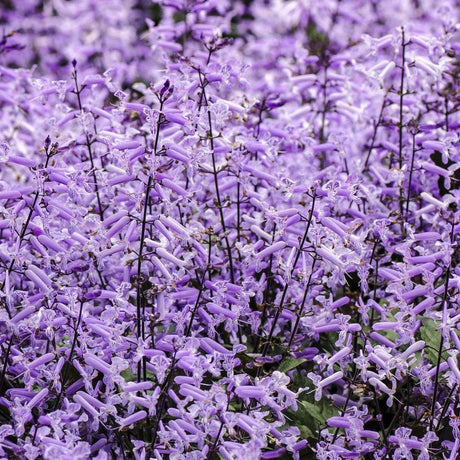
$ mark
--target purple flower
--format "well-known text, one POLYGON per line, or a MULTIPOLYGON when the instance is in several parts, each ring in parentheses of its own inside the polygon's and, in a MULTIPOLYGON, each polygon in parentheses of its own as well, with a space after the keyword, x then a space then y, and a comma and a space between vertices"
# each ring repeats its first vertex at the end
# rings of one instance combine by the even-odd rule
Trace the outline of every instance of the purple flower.
POLYGON ((40 3, 32 1, 10 2, 1 15, 7 28, 0 40, 0 350, 0 413, 6 428, 0 440, 2 456, 100 458, 123 457, 131 446, 135 458, 265 458, 313 456, 320 458, 400 457, 442 455, 445 447, 458 451, 454 419, 458 388, 458 236, 458 55, 455 2, 427 0, 416 6, 331 0, 319 6, 295 0, 123 2, 119 0, 40 3), (434 443, 450 426, 455 434, 449 445, 434 443))

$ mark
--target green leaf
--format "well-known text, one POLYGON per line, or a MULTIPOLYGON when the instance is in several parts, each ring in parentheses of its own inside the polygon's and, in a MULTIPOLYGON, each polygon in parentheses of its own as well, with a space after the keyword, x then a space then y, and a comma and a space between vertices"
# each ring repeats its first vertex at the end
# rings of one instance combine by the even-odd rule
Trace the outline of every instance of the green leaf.
POLYGON ((298 409, 295 412, 291 410, 287 411, 287 415, 292 421, 295 426, 299 427, 301 434, 304 439, 315 439, 317 435, 316 434, 318 429, 325 426, 327 419, 338 414, 338 410, 325 397, 319 401, 312 402, 303 400, 299 401, 298 409))
POLYGON ((422 318, 422 325, 420 331, 421 338, 425 341, 426 345, 424 349, 426 358, 434 365, 437 363, 438 356, 438 352, 441 339, 441 331, 437 327, 437 325, 435 321, 429 318, 422 318))
POLYGON ((187 16, 185 12, 181 11, 176 11, 178 12, 173 13, 173 19, 175 23, 183 22, 185 21, 187 16))
POLYGON ((61 340, 58 344, 58 347, 65 347, 69 348, 70 346, 70 336, 65 334, 66 335, 63 335, 61 340))
POLYGON ((306 359, 286 358, 284 358, 279 367, 279 371, 284 373, 295 368, 301 364, 307 361, 306 359))
POLYGON ((60 372, 61 379, 66 382, 66 386, 68 386, 77 381, 81 376, 77 369, 74 366, 71 362, 67 361, 65 361, 63 366, 60 372))
POLYGON ((154 22, 155 26, 159 24, 161 21, 163 17, 163 11, 160 3, 156 2, 150 6, 150 15, 153 22, 154 22))
POLYGON ((120 373, 123 378, 124 378, 126 382, 131 382, 136 380, 136 377, 130 369, 126 369, 120 373))
MULTIPOLYGON (((318 405, 311 403, 307 401, 301 401, 301 404, 304 408, 308 417, 313 418, 321 425, 325 424, 327 418, 322 412, 320 405, 318 405)), ((320 400, 319 403, 321 402, 320 400)))
POLYGON ((300 427, 299 425, 300 434, 303 439, 313 438, 317 437, 317 434, 307 426, 303 425, 301 425, 300 427))

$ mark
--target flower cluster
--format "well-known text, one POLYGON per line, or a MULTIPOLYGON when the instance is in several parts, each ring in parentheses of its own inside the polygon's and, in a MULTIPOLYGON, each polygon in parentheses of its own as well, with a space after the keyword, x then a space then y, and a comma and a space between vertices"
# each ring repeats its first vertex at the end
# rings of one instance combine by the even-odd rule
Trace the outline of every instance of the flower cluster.
POLYGON ((133 458, 137 459, 382 458, 455 458, 460 449, 459 414, 460 363, 459 263, 460 61, 458 2, 426 0, 396 2, 280 0, 81 0, 12 0, 0 12, 4 31, 0 43, 0 452, 2 458, 86 459, 133 458))

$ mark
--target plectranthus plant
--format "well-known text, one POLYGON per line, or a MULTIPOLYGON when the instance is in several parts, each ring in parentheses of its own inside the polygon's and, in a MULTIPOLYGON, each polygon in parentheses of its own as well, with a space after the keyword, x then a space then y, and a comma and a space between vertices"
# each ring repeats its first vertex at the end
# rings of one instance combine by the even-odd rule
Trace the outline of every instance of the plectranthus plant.
POLYGON ((0 457, 7 459, 332 459, 456 459, 460 450, 459 205, 460 7, 454 0, 348 1, 270 0, 104 0, 11 0, 2 4, 0 48, 0 457))

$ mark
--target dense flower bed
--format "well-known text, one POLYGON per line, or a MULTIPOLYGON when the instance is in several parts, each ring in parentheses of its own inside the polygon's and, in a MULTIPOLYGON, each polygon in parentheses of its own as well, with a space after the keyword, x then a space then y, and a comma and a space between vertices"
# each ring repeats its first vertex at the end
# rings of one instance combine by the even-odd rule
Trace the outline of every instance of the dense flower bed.
POLYGON ((453 0, 402 0, 385 2, 366 0, 160 0, 9 0, 2 5, 0 52, 0 456, 13 459, 229 459, 456 458, 460 448, 459 209, 460 47, 459 4, 453 0))

